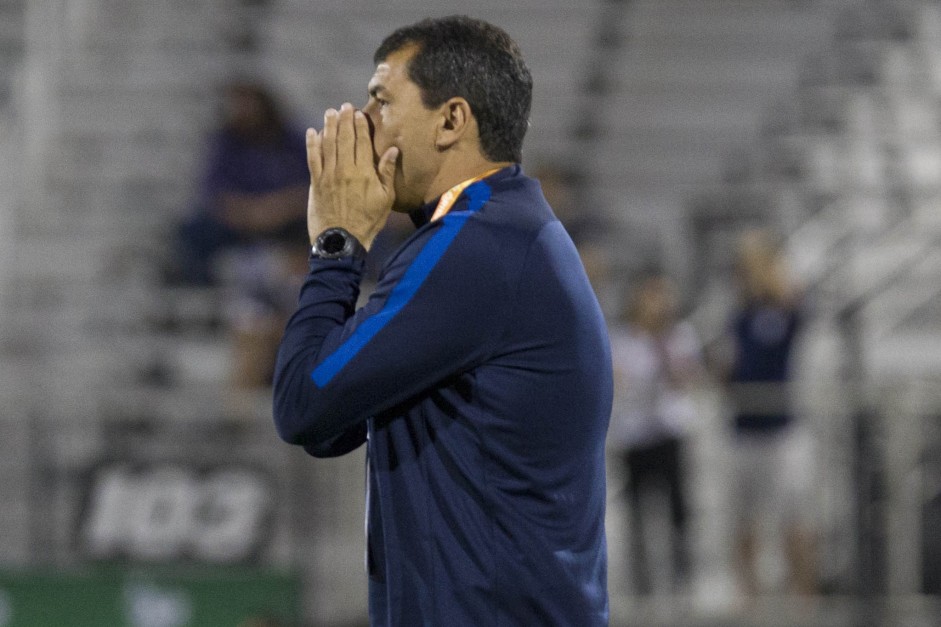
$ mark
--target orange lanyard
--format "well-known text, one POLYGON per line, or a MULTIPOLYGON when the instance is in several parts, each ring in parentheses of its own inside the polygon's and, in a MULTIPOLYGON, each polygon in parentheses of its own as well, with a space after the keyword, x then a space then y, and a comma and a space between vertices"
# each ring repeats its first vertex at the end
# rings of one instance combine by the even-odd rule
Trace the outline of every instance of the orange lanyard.
POLYGON ((462 182, 456 185, 450 189, 441 196, 434 212, 430 221, 434 221, 446 215, 451 209, 463 191, 470 185, 490 176, 503 168, 496 168, 480 175, 462 182))

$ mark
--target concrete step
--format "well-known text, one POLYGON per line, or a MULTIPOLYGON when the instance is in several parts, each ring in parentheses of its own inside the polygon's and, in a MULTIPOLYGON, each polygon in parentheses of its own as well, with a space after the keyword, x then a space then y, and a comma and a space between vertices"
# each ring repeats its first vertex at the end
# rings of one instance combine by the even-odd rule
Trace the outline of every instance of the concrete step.
POLYGON ((229 22, 241 20, 254 12, 249 8, 244 8, 244 3, 232 2, 212 2, 186 3, 157 0, 151 3, 102 1, 84 4, 74 8, 70 16, 74 34, 73 43, 88 49, 118 48, 127 49, 165 45, 169 47, 177 46, 182 42, 197 42, 200 46, 217 40, 216 34, 223 30, 229 22))
MULTIPOLYGON (((19 213, 15 221, 18 238, 42 241, 55 241, 72 238, 107 239, 118 246, 133 245, 150 247, 154 245, 171 246, 171 229, 177 217, 189 207, 191 193, 188 186, 176 184, 175 177, 168 176, 163 178, 137 181, 128 179, 123 186, 105 186, 101 181, 91 177, 74 179, 68 182, 55 180, 55 189, 49 189, 42 200, 33 205, 33 211, 19 213)), ((18 247, 14 241, 10 248, 18 247)))
POLYGON ((623 193, 629 195, 631 186, 637 183, 668 185, 708 185, 718 180, 725 167, 725 159, 733 148, 737 147, 735 140, 745 141, 747 133, 743 131, 731 131, 723 136, 704 133, 702 128, 691 127, 687 129, 674 127, 647 130, 637 129, 601 129, 603 135, 597 139, 590 153, 592 158, 594 174, 612 184, 619 182, 624 184, 623 193))
POLYGON ((936 334, 941 336, 941 293, 936 275, 934 279, 923 278, 918 281, 910 279, 888 290, 875 299, 861 312, 861 319, 866 335, 877 339, 888 336, 918 334, 936 334))
POLYGON ((214 80, 230 61, 231 56, 215 52, 183 49, 165 50, 141 49, 128 46, 119 51, 85 51, 63 60, 56 72, 57 83, 75 92, 98 93, 108 96, 116 90, 125 90, 146 94, 171 93, 183 103, 188 98, 204 99, 212 89, 214 80), (199 63, 194 63, 194 58, 199 59, 199 63))
POLYGON ((629 196, 631 184, 638 182, 645 186, 700 185, 717 181, 728 174, 731 160, 747 153, 761 129, 772 105, 790 96, 797 81, 800 60, 811 51, 825 48, 829 41, 831 21, 841 3, 796 4, 777 1, 747 2, 731 0, 644 0, 632 3, 628 16, 630 31, 625 48, 618 53, 615 87, 601 115, 602 147, 595 151, 597 167, 610 181, 600 185, 614 189, 623 181, 621 196, 629 196), (680 139, 684 134, 696 139, 680 139))
POLYGON ((869 371, 873 377, 884 377, 895 380, 919 377, 937 377, 941 372, 941 334, 936 330, 923 330, 890 334, 868 342, 866 346, 869 371))
POLYGON ((838 40, 865 41, 891 41, 911 39, 917 34, 918 4, 922 3, 908 0, 880 1, 867 0, 847 6, 839 15, 835 36, 838 40))
MULTIPOLYGON (((242 411, 246 415, 254 414, 260 418, 270 420, 271 412, 271 394, 268 389, 236 396, 226 386, 197 381, 187 385, 177 385, 170 387, 149 387, 137 385, 115 385, 102 389, 98 393, 102 418, 123 419, 145 418, 154 420, 155 424, 168 426, 184 424, 200 425, 238 417, 235 412, 242 411)), ((272 429, 269 435, 275 437, 272 429)))
POLYGON ((22 54, 25 45, 24 26, 22 9, 5 8, 0 4, 0 52, 5 56, 18 56, 22 54))
POLYGON ((663 93, 647 92, 632 93, 628 88, 626 92, 612 98, 612 106, 602 113, 601 129, 627 129, 651 131, 670 131, 683 129, 700 134, 710 132, 718 135, 729 132, 739 135, 746 133, 753 135, 757 129, 768 95, 759 93, 738 94, 732 99, 720 89, 675 91, 663 93))
POLYGON ((204 125, 207 117, 207 108, 204 100, 198 97, 183 98, 179 93, 144 87, 138 89, 126 86, 118 86, 109 91, 98 89, 87 89, 81 85, 60 85, 57 97, 62 99, 63 129, 67 132, 90 134, 138 133, 142 134, 159 131, 182 135, 196 131, 204 125))
POLYGON ((941 141, 930 136, 921 140, 911 139, 901 141, 890 149, 892 159, 890 163, 896 183, 911 193, 929 193, 941 188, 941 141))
MULTIPOLYGON (((195 177, 193 171, 200 153, 188 142, 177 142, 156 137, 152 140, 107 141, 100 137, 91 141, 77 140, 66 136, 57 142, 59 150, 47 160, 44 166, 50 184, 66 187, 75 187, 83 184, 111 188, 113 197, 119 195, 121 189, 131 189, 133 185, 150 181, 165 183, 168 190, 189 185, 195 177)), ((119 214, 134 210, 125 204, 114 207, 119 214)), ((124 202, 132 199, 122 198, 124 202)))

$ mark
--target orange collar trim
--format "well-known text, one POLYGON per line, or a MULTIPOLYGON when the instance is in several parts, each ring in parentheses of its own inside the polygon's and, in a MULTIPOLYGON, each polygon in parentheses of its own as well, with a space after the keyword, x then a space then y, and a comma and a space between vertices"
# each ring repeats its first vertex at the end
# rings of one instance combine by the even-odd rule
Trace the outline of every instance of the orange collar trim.
POLYGON ((449 212, 463 191, 470 185, 486 178, 499 171, 504 168, 500 167, 486 172, 480 175, 464 181, 456 185, 444 193, 440 198, 431 219, 432 222, 443 217, 449 212))

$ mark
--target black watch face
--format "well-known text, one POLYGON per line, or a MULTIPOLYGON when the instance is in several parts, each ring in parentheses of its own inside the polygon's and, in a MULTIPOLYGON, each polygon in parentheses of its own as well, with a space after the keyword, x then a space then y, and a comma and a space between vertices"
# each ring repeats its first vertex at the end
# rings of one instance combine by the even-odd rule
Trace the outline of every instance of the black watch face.
POLYGON ((345 248, 347 244, 347 238, 342 231, 328 231, 322 238, 320 247, 323 252, 329 254, 336 254, 342 252, 345 248))

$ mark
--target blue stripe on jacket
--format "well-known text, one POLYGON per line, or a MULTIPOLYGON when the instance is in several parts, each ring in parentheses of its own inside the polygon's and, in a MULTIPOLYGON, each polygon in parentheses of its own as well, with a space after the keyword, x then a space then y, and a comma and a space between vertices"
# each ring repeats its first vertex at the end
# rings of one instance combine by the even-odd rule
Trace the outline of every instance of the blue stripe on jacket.
POLYGON ((417 292, 425 280, 445 253, 469 217, 479 210, 490 198, 492 188, 483 181, 479 181, 465 188, 463 193, 468 199, 468 207, 464 210, 447 214, 442 220, 442 226, 421 251, 406 271, 402 279, 393 289, 385 304, 378 313, 364 321, 347 340, 313 370, 310 377, 321 388, 327 385, 369 342, 381 330, 404 308, 417 292))

